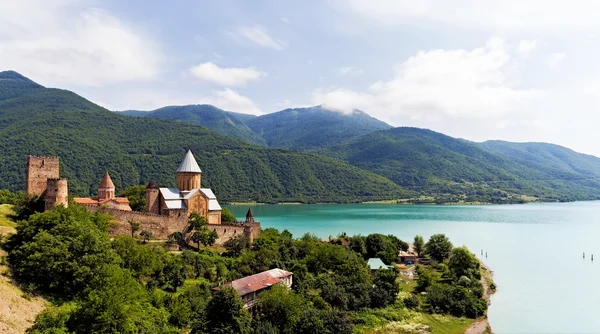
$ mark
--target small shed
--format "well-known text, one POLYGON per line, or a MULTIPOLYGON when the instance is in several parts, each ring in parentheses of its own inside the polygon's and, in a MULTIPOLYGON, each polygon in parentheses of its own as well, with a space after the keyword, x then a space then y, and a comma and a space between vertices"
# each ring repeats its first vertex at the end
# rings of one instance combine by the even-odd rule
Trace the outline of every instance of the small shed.
POLYGON ((418 257, 416 253, 415 253, 411 250, 407 251, 400 251, 399 254, 400 262, 403 263, 409 262, 416 263, 417 263, 418 257))
POLYGON ((382 269, 389 269, 394 267, 392 267, 387 265, 379 258, 370 258, 367 262, 368 265, 372 271, 382 269))

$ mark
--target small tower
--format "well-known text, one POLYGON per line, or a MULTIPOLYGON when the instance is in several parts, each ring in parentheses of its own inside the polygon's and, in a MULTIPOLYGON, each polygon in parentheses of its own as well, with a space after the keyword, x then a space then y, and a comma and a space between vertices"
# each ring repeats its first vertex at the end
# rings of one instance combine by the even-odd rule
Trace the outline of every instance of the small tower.
POLYGON ((245 222, 248 223, 254 223, 254 219, 253 214, 251 208, 249 208, 248 212, 247 210, 246 218, 245 222))
POLYGON ((146 212, 157 214, 160 214, 159 190, 159 188, 154 180, 149 182, 146 188, 146 212))
POLYGON ((51 210, 58 205, 61 205, 68 208, 68 188, 67 179, 63 178, 47 178, 47 186, 45 196, 45 211, 51 210))
POLYGON ((106 172, 99 186, 98 193, 98 200, 101 201, 115 198, 115 187, 108 173, 109 172, 106 172))
POLYGON ((191 151, 192 150, 188 150, 186 154, 184 159, 177 170, 177 184, 180 191, 190 191, 193 189, 201 189, 201 174, 202 172, 200 168, 191 151))

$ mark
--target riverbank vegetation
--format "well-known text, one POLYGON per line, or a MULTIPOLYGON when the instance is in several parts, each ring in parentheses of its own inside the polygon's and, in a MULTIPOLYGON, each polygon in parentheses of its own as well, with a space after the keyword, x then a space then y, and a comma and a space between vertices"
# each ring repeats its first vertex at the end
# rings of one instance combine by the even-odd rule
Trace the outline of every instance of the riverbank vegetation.
POLYGON ((52 211, 34 214, 17 224, 16 233, 3 242, 13 277, 30 292, 48 297, 53 305, 37 317, 30 333, 72 333, 112 332, 177 333, 188 331, 195 333, 351 333, 355 331, 382 331, 379 327, 412 324, 435 328, 458 328, 484 313, 487 305, 481 299, 481 287, 477 283, 479 264, 465 248, 456 248, 442 235, 433 236, 424 247, 430 263, 413 268, 419 277, 407 291, 405 281, 398 268, 371 271, 365 261, 372 256, 394 261, 399 251, 408 249, 409 244, 392 235, 344 236, 326 242, 310 233, 296 239, 288 232, 267 228, 249 249, 247 241, 240 237, 225 245, 226 251, 220 253, 212 249, 185 250, 171 253, 150 243, 144 244, 129 236, 117 236, 111 240, 107 232, 111 223, 111 217, 100 213, 91 213, 83 207, 72 205, 67 209, 59 207, 52 211), (222 283, 267 270, 280 267, 294 273, 292 290, 275 287, 259 295, 259 305, 251 316, 233 289, 211 290, 222 283))

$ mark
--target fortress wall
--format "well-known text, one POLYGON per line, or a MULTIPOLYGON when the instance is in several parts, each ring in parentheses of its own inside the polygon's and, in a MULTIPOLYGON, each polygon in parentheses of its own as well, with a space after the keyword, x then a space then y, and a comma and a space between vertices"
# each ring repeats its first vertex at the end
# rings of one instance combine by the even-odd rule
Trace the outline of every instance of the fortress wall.
MULTIPOLYGON (((130 221, 134 221, 139 223, 140 227, 136 234, 137 235, 144 230, 152 232, 154 239, 159 239, 166 240, 170 234, 177 232, 185 232, 188 226, 188 218, 186 210, 171 210, 168 216, 144 212, 127 211, 110 208, 105 208, 94 206, 85 206, 91 211, 99 211, 110 215, 114 217, 116 223, 111 228, 109 232, 112 235, 131 235, 131 230, 130 221)), ((209 224, 208 228, 217 232, 218 236, 215 245, 221 245, 230 239, 239 235, 251 234, 251 240, 260 237, 260 223, 246 223, 242 224, 229 225, 215 224, 209 224)))
POLYGON ((144 230, 151 231, 154 239, 167 239, 170 234, 177 232, 184 232, 188 225, 187 215, 178 215, 166 216, 143 212, 129 211, 107 208, 88 206, 91 211, 98 211, 109 214, 115 218, 116 225, 111 226, 110 235, 131 235, 131 227, 129 222, 132 221, 139 223, 139 230, 135 233, 138 234, 144 230))

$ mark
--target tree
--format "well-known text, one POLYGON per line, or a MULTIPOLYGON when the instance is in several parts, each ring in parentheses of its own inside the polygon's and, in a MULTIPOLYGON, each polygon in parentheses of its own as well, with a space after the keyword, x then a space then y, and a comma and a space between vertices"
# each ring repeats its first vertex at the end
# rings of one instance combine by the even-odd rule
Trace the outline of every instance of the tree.
POLYGON ((462 246, 463 247, 457 247, 452 250, 449 257, 448 266, 454 277, 458 279, 464 276, 471 279, 480 279, 481 276, 480 271, 480 263, 476 257, 466 247, 462 246))
POLYGON ((423 237, 419 235, 416 235, 413 243, 414 249, 417 253, 418 257, 421 257, 424 251, 424 247, 425 245, 423 237))
POLYGON ((228 208, 224 207, 221 212, 221 221, 224 222, 236 222, 237 220, 237 219, 231 212, 228 208))
POLYGON ((224 247, 234 256, 239 256, 244 249, 248 249, 250 245, 249 240, 246 236, 240 235, 230 239, 224 243, 224 247))
POLYGON ((250 326, 251 318, 247 310, 243 308, 243 303, 240 297, 234 289, 230 287, 226 287, 214 292, 212 299, 208 303, 206 307, 206 324, 205 328, 192 328, 192 333, 200 333, 204 331, 208 333, 223 334, 248 334, 251 330, 250 326))
POLYGON ((116 265, 109 265, 103 267, 98 276, 93 279, 83 295, 77 309, 66 323, 71 331, 79 333, 104 333, 108 332, 123 333, 158 333, 171 332, 168 323, 168 313, 164 310, 155 308, 150 302, 147 291, 131 274, 128 270, 121 268, 116 265))
POLYGON ((8 259, 16 279, 30 287, 50 294, 68 298, 82 292, 87 286, 92 278, 98 274, 98 268, 105 264, 115 263, 119 260, 117 255, 111 247, 111 243, 106 231, 99 227, 105 227, 107 216, 100 214, 93 214, 83 207, 74 205, 67 208, 60 206, 51 211, 35 214, 26 221, 21 221, 17 226, 17 233, 10 236, 4 247, 9 254, 8 259))
POLYGON ((130 207, 134 211, 145 211, 146 207, 146 185, 137 185, 135 186, 131 186, 123 190, 119 195, 119 196, 128 198, 130 207))
POLYGON ((148 242, 153 236, 153 234, 152 232, 147 230, 143 230, 140 234, 141 237, 142 235, 143 241, 144 243, 148 242))
POLYGON ((399 249, 399 243, 396 243, 387 236, 380 234, 370 234, 366 239, 367 257, 372 258, 378 257, 382 259, 386 263, 393 263, 396 259, 398 255, 399 249))
POLYGON ((429 240, 425 245, 425 253, 430 256, 434 260, 440 262, 448 258, 453 247, 452 243, 449 240, 444 234, 436 234, 431 236, 429 240))
POLYGON ((130 224, 131 232, 131 237, 134 238, 134 234, 140 229, 140 223, 133 220, 129 220, 128 223, 130 224))
POLYGON ((192 212, 189 217, 188 222, 189 222, 188 231, 192 231, 191 237, 191 241, 198 243, 198 251, 201 243, 207 246, 212 246, 215 242, 218 237, 216 231, 211 230, 207 227, 208 223, 207 219, 205 217, 201 216, 195 212, 192 212))
POLYGON ((289 291, 284 285, 276 285, 267 291, 263 292, 259 295, 259 303, 261 312, 263 317, 277 327, 281 333, 294 333, 294 328, 301 318, 305 307, 304 302, 300 296, 296 295, 293 291, 289 291))

